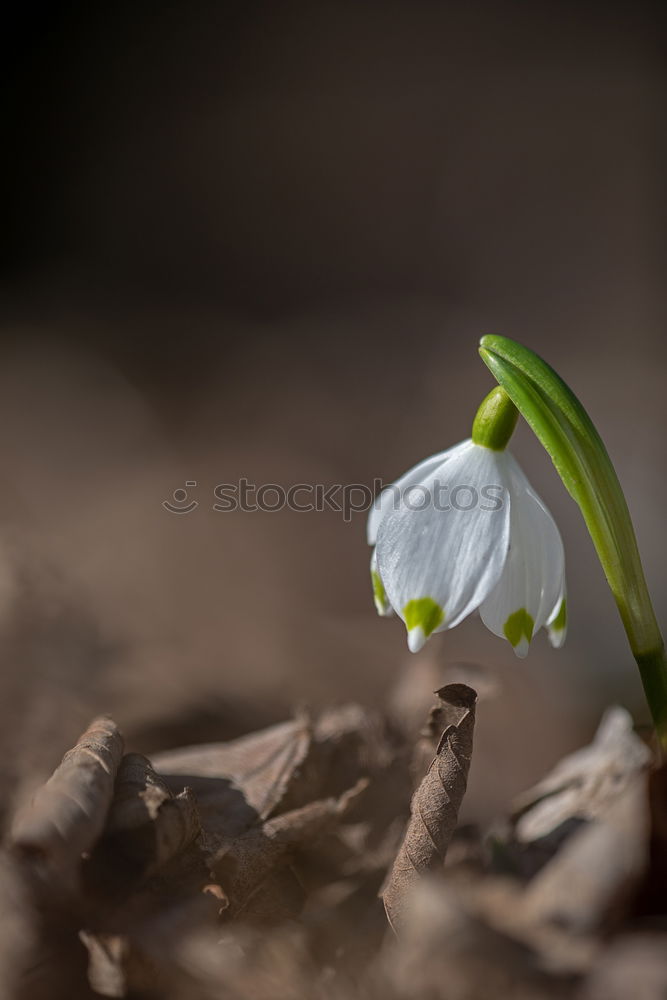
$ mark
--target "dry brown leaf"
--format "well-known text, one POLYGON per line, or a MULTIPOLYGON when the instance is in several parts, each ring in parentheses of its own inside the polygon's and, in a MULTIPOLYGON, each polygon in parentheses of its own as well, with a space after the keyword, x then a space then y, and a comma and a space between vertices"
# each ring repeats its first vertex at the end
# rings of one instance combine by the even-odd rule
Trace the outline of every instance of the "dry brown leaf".
POLYGON ((423 727, 423 720, 433 701, 434 693, 447 684, 461 683, 473 688, 477 692, 478 702, 491 700, 500 693, 500 685, 497 675, 492 669, 477 663, 462 661, 444 662, 427 646, 416 659, 413 655, 406 661, 388 697, 388 713, 392 722, 411 745, 423 727))
POLYGON ((599 816, 571 835, 562 848, 529 883, 523 901, 526 919, 535 924, 551 923, 582 934, 597 931, 618 919, 620 909, 637 888, 648 864, 650 819, 646 775, 636 775, 633 784, 625 787, 621 795, 599 816))
POLYGON ((400 938, 392 939, 380 957, 378 999, 388 994, 400 1000, 534 1000, 556 1000, 570 995, 570 980, 550 975, 542 968, 538 955, 528 946, 488 924, 484 919, 469 910, 463 898, 444 881, 424 877, 412 887, 409 915, 402 925, 400 938))
MULTIPOLYGON (((455 724, 456 718, 452 718, 452 707, 439 697, 431 706, 426 719, 418 733, 415 743, 410 763, 410 771, 413 787, 418 786, 435 754, 444 729, 451 723, 455 724)), ((437 690, 434 695, 438 694, 437 690)))
POLYGON ((306 768, 310 771, 310 780, 308 788, 301 784, 294 790, 303 792, 299 798, 292 796, 292 809, 315 799, 340 795, 364 776, 375 776, 394 765, 396 751, 388 734, 385 719, 379 714, 357 704, 352 703, 324 711, 316 721, 313 734, 313 741, 306 768))
POLYGON ((118 770, 115 792, 104 832, 90 859, 91 876, 99 884, 110 879, 123 884, 151 874, 192 843, 201 832, 195 796, 188 787, 174 797, 165 783, 155 772, 147 758, 139 754, 125 754, 118 770))
POLYGON ((157 754, 152 757, 153 766, 173 792, 178 792, 185 784, 195 792, 202 824, 206 831, 232 836, 239 834, 253 824, 267 818, 279 807, 296 775, 306 759, 312 739, 312 728, 308 719, 301 717, 229 742, 187 747, 157 754))
POLYGON ((325 711, 312 727, 304 717, 228 743, 189 748, 155 756, 154 764, 174 791, 185 781, 195 789, 203 829, 207 835, 228 840, 267 819, 321 799, 339 796, 364 776, 370 779, 369 793, 362 800, 362 812, 356 818, 367 823, 371 843, 379 842, 396 815, 401 813, 410 791, 404 760, 391 741, 384 718, 352 703, 325 711))
MULTIPOLYGON (((621 712, 601 728, 598 745, 572 756, 524 799, 520 821, 537 810, 537 830, 574 797, 581 826, 528 884, 490 875, 487 854, 459 827, 462 849, 458 864, 452 865, 452 836, 465 786, 472 745, 475 693, 463 683, 445 687, 421 734, 417 752, 434 758, 413 797, 409 829, 400 837, 409 797, 409 747, 378 713, 351 704, 326 711, 312 725, 301 719, 225 744, 188 748, 157 756, 159 766, 174 765, 164 780, 144 757, 131 753, 122 758, 104 828, 82 869, 87 874, 101 868, 110 876, 105 884, 85 881, 81 895, 63 893, 61 884, 41 877, 41 866, 13 856, 11 865, 26 893, 6 893, 30 948, 12 947, 13 921, 7 922, 7 975, 0 983, 14 1000, 71 1000, 93 997, 86 982, 86 967, 96 995, 201 1000, 315 996, 324 1000, 486 1000, 489 995, 524 1000, 570 999, 593 967, 590 989, 579 1000, 599 1000, 608 984, 599 959, 606 933, 638 913, 646 900, 628 897, 648 870, 649 826, 644 776, 648 756, 621 712), (387 926, 376 893, 387 855, 395 860, 382 894, 389 923, 400 933, 381 945, 387 926), (198 838, 194 797, 180 788, 197 782, 209 810, 198 838), (366 774, 364 795, 358 786, 342 794, 366 774)), ((659 849, 666 797, 657 771, 653 776, 653 853, 659 849)), ((657 1000, 662 966, 652 945, 649 975, 635 978, 651 1000, 657 1000)), ((547 837, 517 847, 522 851, 542 850, 547 837)), ((627 988, 634 960, 618 974, 627 988)))
POLYGON ((555 924, 536 923, 528 913, 525 904, 525 888, 521 882, 480 872, 475 876, 460 877, 463 874, 448 867, 446 886, 448 896, 456 897, 469 913, 503 935, 523 944, 538 956, 542 967, 559 976, 580 976, 589 970, 599 950, 598 942, 594 936, 585 934, 575 935, 555 924))
MULTIPOLYGON (((386 870, 388 860, 394 856, 401 832, 401 825, 407 813, 412 790, 408 769, 408 757, 402 741, 398 743, 385 718, 379 713, 351 704, 324 712, 315 724, 313 742, 305 769, 314 773, 309 783, 309 797, 289 795, 294 807, 322 798, 340 795, 362 778, 368 778, 368 789, 356 802, 343 827, 338 827, 330 836, 330 857, 336 866, 346 853, 350 863, 366 870, 386 870), (358 837, 356 844, 340 842, 351 832, 349 824, 357 824, 358 837), (393 832, 398 820, 398 837, 393 832)), ((298 780, 293 788, 295 793, 306 791, 304 784, 298 780)), ((317 865, 322 866, 322 851, 318 850, 317 865)))
POLYGON ((79 739, 75 747, 66 753, 61 763, 49 780, 37 790, 32 800, 16 817, 11 836, 13 848, 23 856, 37 862, 51 877, 73 889, 78 883, 80 864, 83 855, 90 851, 103 829, 114 791, 114 782, 123 751, 123 738, 112 719, 103 717, 95 720, 79 739))
MULTIPOLYGON (((210 851, 210 866, 219 880, 229 901, 229 906, 225 913, 226 918, 251 916, 253 901, 256 907, 260 901, 254 898, 264 889, 268 879, 287 864, 294 850, 302 844, 310 844, 339 823, 366 787, 364 780, 338 798, 321 800, 276 817, 230 841, 207 837, 207 845, 210 851)), ((282 911, 282 901, 277 897, 275 906, 282 911)))
POLYGON ((519 842, 526 843, 545 837, 570 819, 592 819, 602 814, 624 791, 628 786, 636 782, 638 774, 647 768, 652 758, 650 750, 634 732, 632 718, 625 709, 615 706, 606 711, 591 744, 563 758, 545 778, 515 801, 513 811, 516 818, 515 835, 519 842))
POLYGON ((437 692, 444 706, 447 723, 428 771, 414 795, 411 804, 411 816, 405 836, 385 885, 382 895, 389 923, 397 932, 403 922, 411 888, 424 875, 435 870, 441 866, 457 822, 458 812, 465 792, 472 751, 476 693, 464 684, 452 684, 444 687, 437 692))

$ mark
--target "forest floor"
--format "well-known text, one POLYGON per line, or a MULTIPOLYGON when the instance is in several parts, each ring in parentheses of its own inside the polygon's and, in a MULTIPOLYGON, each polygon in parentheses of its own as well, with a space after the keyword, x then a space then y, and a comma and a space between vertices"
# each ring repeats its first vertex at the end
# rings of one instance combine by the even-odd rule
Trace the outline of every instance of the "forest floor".
POLYGON ((574 998, 585 1000, 665 1000, 667 993, 667 774, 621 707, 607 709, 592 743, 567 757, 485 829, 457 822, 474 748, 475 690, 456 682, 436 691, 428 718, 417 718, 410 702, 397 697, 373 710, 354 704, 296 717, 231 741, 185 747, 144 756, 127 747, 114 720, 95 719, 53 774, 16 813, 0 862, 0 996, 18 1000, 76 1000, 101 996, 156 1000, 284 1000, 313 997, 319 1000, 473 1000, 574 998))

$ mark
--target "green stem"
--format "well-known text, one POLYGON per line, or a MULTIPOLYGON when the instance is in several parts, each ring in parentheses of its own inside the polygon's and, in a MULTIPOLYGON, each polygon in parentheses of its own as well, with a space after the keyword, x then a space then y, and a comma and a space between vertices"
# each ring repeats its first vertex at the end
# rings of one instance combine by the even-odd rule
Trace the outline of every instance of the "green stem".
POLYGON ((580 508, 618 608, 632 652, 638 664, 645 693, 659 739, 667 750, 667 663, 662 636, 655 617, 627 504, 611 460, 595 427, 580 401, 549 365, 527 348, 504 337, 488 336, 481 340, 480 355, 548 452, 566 487, 580 508))
POLYGON ((634 653, 639 670, 646 697, 663 750, 667 751, 667 660, 664 645, 650 653, 634 653))

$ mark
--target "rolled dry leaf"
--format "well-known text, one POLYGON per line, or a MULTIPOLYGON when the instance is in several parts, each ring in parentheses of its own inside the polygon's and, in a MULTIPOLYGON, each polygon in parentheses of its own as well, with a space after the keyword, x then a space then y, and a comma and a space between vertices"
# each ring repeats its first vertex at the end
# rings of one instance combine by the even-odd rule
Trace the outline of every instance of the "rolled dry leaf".
POLYGON ((113 795, 115 778, 123 752, 123 738, 115 723, 107 716, 93 721, 77 742, 76 746, 66 753, 61 763, 48 781, 37 790, 30 803, 17 815, 12 828, 11 840, 14 850, 26 857, 41 862, 52 877, 70 885, 77 884, 81 857, 90 851, 103 830, 113 795))
POLYGON ((123 756, 119 767, 114 795, 106 824, 105 835, 126 831, 142 826, 149 820, 155 820, 163 803, 173 796, 166 783, 154 770, 149 760, 143 755, 136 753, 128 753, 123 756))
POLYGON ((425 875, 441 867, 457 823, 458 813, 466 788, 472 750, 476 695, 474 690, 463 684, 451 684, 436 692, 443 703, 443 710, 447 725, 441 737, 434 757, 424 778, 414 794, 411 805, 411 815, 407 830, 383 890, 382 895, 388 920, 394 930, 398 931, 404 919, 411 889, 425 875))
POLYGON ((201 830, 195 796, 189 787, 174 797, 164 781, 153 769, 149 760, 140 754, 133 753, 123 756, 117 775, 115 792, 103 836, 91 860, 91 866, 108 870, 117 867, 129 878, 144 877, 155 872, 172 858, 193 843, 201 830))
POLYGON ((481 664, 464 661, 442 662, 439 655, 426 646, 415 663, 415 656, 408 655, 393 687, 389 692, 387 709, 393 724, 411 744, 424 725, 424 718, 433 700, 433 693, 445 685, 457 683, 466 685, 476 690, 478 701, 490 701, 498 696, 502 686, 495 671, 481 664))
POLYGON ((415 740, 409 765, 412 789, 417 789, 435 754, 443 732, 447 727, 449 720, 445 713, 445 705, 439 697, 437 702, 432 704, 427 717, 415 740))

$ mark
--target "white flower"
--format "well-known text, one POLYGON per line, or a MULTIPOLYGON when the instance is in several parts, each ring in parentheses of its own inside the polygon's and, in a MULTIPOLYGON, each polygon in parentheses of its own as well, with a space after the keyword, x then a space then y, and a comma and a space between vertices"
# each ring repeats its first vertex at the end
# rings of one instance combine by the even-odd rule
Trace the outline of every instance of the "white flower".
POLYGON ((396 611, 408 628, 408 647, 415 653, 432 633, 454 627, 477 608, 490 631, 509 640, 518 656, 525 656, 534 633, 546 625, 552 645, 561 646, 566 628, 563 544, 554 520, 510 453, 467 440, 420 463, 380 494, 368 518, 368 541, 374 548, 371 564, 376 605, 382 615, 396 611))

